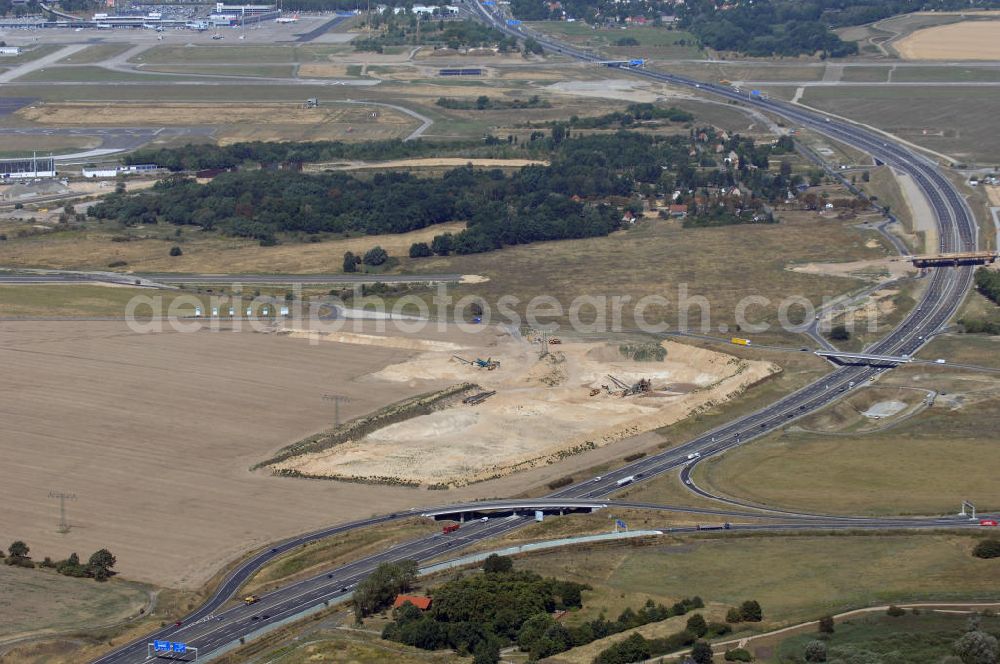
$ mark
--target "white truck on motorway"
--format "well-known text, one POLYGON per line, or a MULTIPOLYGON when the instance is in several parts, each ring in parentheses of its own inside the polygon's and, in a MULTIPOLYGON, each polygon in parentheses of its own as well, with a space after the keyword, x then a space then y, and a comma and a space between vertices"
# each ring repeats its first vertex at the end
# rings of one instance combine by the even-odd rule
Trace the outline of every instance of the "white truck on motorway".
POLYGON ((635 476, 631 475, 618 480, 616 483, 616 486, 624 486, 631 483, 635 481, 635 476))

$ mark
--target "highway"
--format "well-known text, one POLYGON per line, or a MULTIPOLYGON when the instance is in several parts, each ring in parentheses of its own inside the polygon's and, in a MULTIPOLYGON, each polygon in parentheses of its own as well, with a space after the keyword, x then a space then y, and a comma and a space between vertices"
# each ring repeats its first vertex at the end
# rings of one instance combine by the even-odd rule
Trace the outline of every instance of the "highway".
MULTIPOLYGON (((154 638, 188 642, 204 656, 243 637, 251 638, 266 623, 287 618, 346 594, 379 563, 405 559, 428 561, 477 542, 506 534, 533 521, 529 516, 516 516, 471 522, 452 535, 435 534, 416 539, 265 595, 258 605, 221 609, 240 583, 268 558, 321 536, 316 533, 292 540, 251 558, 230 575, 210 601, 177 626, 167 628, 96 660, 101 664, 146 662, 146 643, 154 638)), ((545 497, 546 503, 603 500, 628 486, 680 468, 684 482, 691 482, 690 470, 697 462, 782 428, 793 421, 821 409, 873 379, 887 367, 845 366, 757 411, 738 418, 681 445, 600 476, 568 486, 545 497)), ((628 73, 742 103, 844 142, 910 175, 927 198, 938 222, 942 252, 976 250, 978 229, 962 196, 932 161, 872 131, 785 103, 761 98, 751 99, 731 88, 648 69, 626 68, 628 73)), ((935 268, 923 296, 911 313, 889 334, 864 350, 868 353, 891 356, 913 355, 952 317, 972 282, 972 267, 935 268)), ((723 500, 739 510, 720 510, 714 514, 737 518, 778 516, 789 522, 782 524, 737 525, 741 528, 826 529, 940 528, 970 526, 969 520, 933 518, 922 519, 837 517, 773 510, 714 496, 691 483, 688 487, 706 497, 723 500)), ((464 10, 496 28, 518 38, 533 37, 546 49, 585 62, 600 62, 603 58, 507 24, 473 0, 464 0, 464 10)), ((347 524, 323 532, 331 534, 410 515, 395 514, 347 524)), ((453 506, 454 512, 483 510, 509 502, 497 501, 453 506)))

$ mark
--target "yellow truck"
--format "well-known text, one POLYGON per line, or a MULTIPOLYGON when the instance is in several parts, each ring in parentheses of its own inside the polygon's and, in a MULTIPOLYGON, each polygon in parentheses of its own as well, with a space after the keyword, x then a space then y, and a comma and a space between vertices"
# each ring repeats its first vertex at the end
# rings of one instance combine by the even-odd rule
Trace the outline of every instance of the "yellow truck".
POLYGON ((260 600, 259 596, 255 595, 249 595, 243 598, 243 600, 245 605, 248 606, 252 605, 256 603, 260 600))
POLYGON ((731 337, 731 343, 737 345, 747 346, 751 345, 751 340, 743 338, 731 337))

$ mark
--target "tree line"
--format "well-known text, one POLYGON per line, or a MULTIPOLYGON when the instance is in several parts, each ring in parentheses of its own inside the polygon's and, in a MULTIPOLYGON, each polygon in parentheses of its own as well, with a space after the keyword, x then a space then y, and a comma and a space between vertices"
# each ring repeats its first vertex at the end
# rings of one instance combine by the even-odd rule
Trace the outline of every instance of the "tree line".
POLYGON ((598 116, 580 118, 575 115, 570 117, 568 125, 573 128, 587 129, 594 128, 606 128, 614 126, 625 128, 631 127, 637 123, 647 123, 651 121, 664 120, 677 123, 691 122, 695 117, 689 112, 671 106, 666 108, 649 103, 633 103, 628 105, 625 111, 616 111, 598 116))
POLYGON ((457 110, 514 110, 544 108, 551 108, 551 103, 534 95, 525 100, 517 99, 512 100, 492 98, 482 94, 474 100, 461 98, 441 97, 436 101, 436 105, 445 108, 457 110))
POLYGON ((472 20, 451 21, 435 20, 411 14, 395 14, 389 10, 384 13, 372 15, 369 19, 370 26, 380 32, 369 37, 352 40, 355 50, 381 52, 388 46, 435 44, 453 49, 466 48, 496 48, 501 52, 517 51, 517 39, 493 28, 472 20))
POLYGON ((84 578, 92 578, 98 581, 105 581, 115 574, 113 568, 117 562, 115 556, 106 549, 101 549, 93 553, 84 565, 76 552, 72 553, 67 559, 59 561, 53 561, 47 556, 41 563, 36 563, 30 556, 30 547, 24 542, 19 540, 14 542, 8 547, 6 557, 0 550, 0 557, 6 565, 27 568, 39 567, 55 569, 58 573, 66 576, 84 578))
POLYGON ((208 144, 191 144, 174 148, 148 148, 138 150, 125 156, 124 163, 128 165, 152 163, 174 172, 298 163, 312 163, 342 160, 380 161, 428 156, 447 156, 456 154, 466 156, 483 154, 494 155, 498 150, 494 147, 484 149, 482 141, 452 141, 448 142, 406 141, 392 139, 357 143, 346 143, 337 141, 289 142, 244 142, 223 146, 208 144))

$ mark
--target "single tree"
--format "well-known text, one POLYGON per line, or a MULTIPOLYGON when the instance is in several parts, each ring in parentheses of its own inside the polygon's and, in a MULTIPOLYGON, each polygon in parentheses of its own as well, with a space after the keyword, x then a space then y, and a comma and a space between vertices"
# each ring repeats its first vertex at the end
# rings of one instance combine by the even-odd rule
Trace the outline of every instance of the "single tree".
POLYGON ((111 552, 106 549, 102 549, 92 554, 88 562, 87 568, 89 572, 96 580, 101 581, 105 580, 114 574, 112 569, 116 563, 116 558, 111 552))
POLYGON ((697 637, 702 637, 708 632, 708 625, 704 618, 701 614, 694 614, 687 620, 686 629, 692 633, 697 637))
POLYGON ((834 633, 835 629, 834 624, 834 620, 832 616, 825 616, 820 618, 818 626, 818 632, 825 634, 830 634, 834 633))
POLYGON ((9 555, 13 558, 27 558, 30 551, 30 548, 22 541, 19 540, 12 543, 8 548, 9 555))
POLYGON ((742 622, 743 620, 742 614, 738 608, 732 607, 727 611, 726 618, 726 622, 734 624, 742 622))
POLYGON ((487 557, 483 564, 483 570, 487 573, 504 573, 512 571, 513 567, 513 562, 511 558, 507 556, 501 556, 496 554, 492 554, 487 557))
POLYGON ((838 341, 846 341, 852 338, 849 331, 843 323, 832 327, 828 335, 831 340, 838 341))
POLYGON ((761 605, 755 600, 748 600, 743 602, 740 608, 742 619, 746 622, 759 622, 763 619, 761 605))
POLYGON ((377 245, 366 252, 363 258, 363 263, 368 266, 378 266, 384 264, 388 259, 388 253, 380 246, 377 245))
POLYGON ((356 272, 359 259, 352 252, 348 251, 344 253, 343 262, 343 271, 346 273, 356 272))
POLYGON ((698 641, 693 644, 691 651, 691 659, 697 664, 712 664, 713 660, 713 652, 711 646, 707 643, 703 641, 698 641))
POLYGON ((181 256, 183 253, 182 249, 178 246, 173 246, 169 251, 169 255, 173 257, 181 256))

